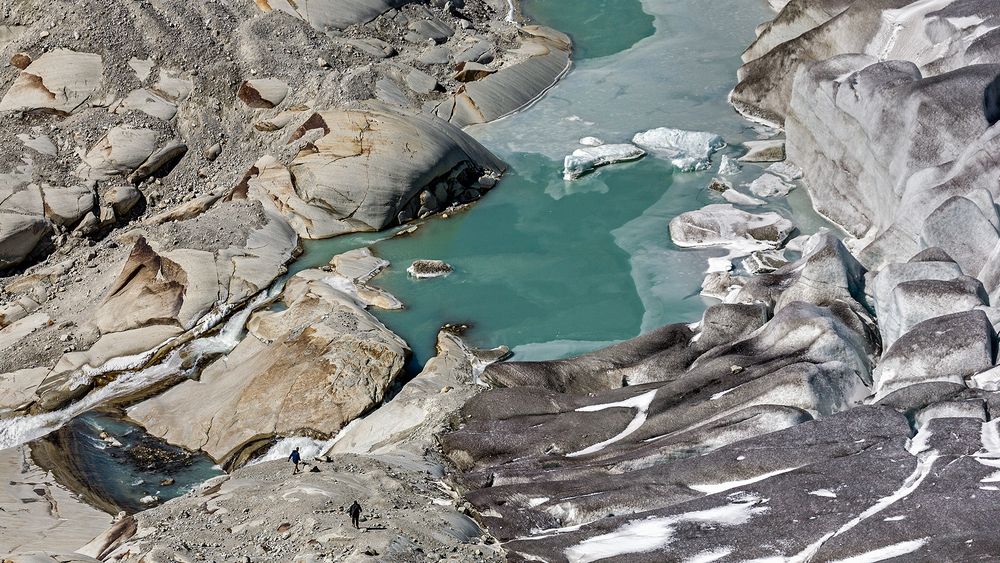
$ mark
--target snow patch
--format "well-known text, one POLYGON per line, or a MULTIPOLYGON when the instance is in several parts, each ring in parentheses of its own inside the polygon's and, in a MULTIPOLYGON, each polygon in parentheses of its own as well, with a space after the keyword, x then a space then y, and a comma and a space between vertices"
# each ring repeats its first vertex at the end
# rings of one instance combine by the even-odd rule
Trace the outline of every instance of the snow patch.
POLYGON ((281 439, 267 451, 264 455, 249 464, 252 465, 270 461, 283 460, 287 460, 294 448, 299 448, 300 455, 303 460, 313 459, 320 454, 326 442, 306 437, 289 437, 281 439))
POLYGON ((712 563, 726 557, 732 553, 733 549, 729 547, 722 547, 714 549, 703 551, 683 561, 683 563, 712 563))
POLYGON ((828 489, 820 489, 810 492, 807 494, 811 495, 828 498, 837 498, 837 494, 828 489))
POLYGON ((844 559, 838 560, 832 563, 874 563, 907 555, 916 551, 925 545, 929 538, 923 538, 921 539, 901 542, 877 549, 844 559))
POLYGON ((725 482, 713 484, 699 484, 689 485, 689 488, 707 494, 714 494, 759 482, 774 476, 793 471, 801 466, 796 466, 771 472, 743 480, 725 482))
POLYGON ((658 390, 653 390, 620 402, 587 406, 576 409, 577 412, 595 412, 611 408, 633 408, 637 409, 636 415, 623 431, 614 437, 581 450, 567 454, 567 457, 576 457, 591 454, 602 450, 607 446, 623 439, 638 430, 644 423, 647 417, 649 407, 658 390))
POLYGON ((646 553, 666 548, 673 542, 676 526, 685 523, 730 527, 745 524, 754 517, 768 511, 770 507, 758 506, 762 501, 759 497, 749 496, 745 501, 727 504, 719 507, 665 517, 634 520, 622 526, 613 532, 592 537, 564 550, 564 554, 570 563, 588 563, 592 561, 636 553, 646 553))

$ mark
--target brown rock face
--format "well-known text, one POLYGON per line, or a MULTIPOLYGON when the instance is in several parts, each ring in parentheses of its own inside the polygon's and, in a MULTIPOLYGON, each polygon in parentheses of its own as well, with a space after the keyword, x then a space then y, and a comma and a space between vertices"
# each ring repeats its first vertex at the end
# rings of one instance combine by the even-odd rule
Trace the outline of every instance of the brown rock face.
POLYGON ((283 300, 289 307, 282 312, 264 311, 253 316, 248 325, 250 333, 229 356, 206 369, 199 381, 188 381, 129 410, 129 416, 143 424, 150 432, 191 449, 201 449, 220 462, 236 465, 261 446, 268 444, 274 437, 301 434, 328 437, 381 402, 388 387, 401 374, 408 350, 405 343, 360 307, 354 299, 306 272, 289 280, 283 300))

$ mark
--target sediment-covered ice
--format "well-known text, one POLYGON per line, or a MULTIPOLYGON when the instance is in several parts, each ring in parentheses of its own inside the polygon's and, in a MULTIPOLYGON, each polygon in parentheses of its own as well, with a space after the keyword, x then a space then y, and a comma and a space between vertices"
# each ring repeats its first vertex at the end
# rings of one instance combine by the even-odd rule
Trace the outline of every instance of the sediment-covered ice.
POLYGON ((577 149, 570 155, 564 158, 564 171, 563 176, 565 180, 573 180, 599 167, 614 163, 636 160, 645 155, 645 151, 631 144, 608 144, 577 149))
POLYGON ((675 167, 684 172, 706 170, 710 167, 712 154, 727 145, 722 137, 716 134, 704 132, 697 132, 661 127, 636 134, 633 138, 633 143, 655 155, 669 159, 675 167))
POLYGON ((566 549, 564 554, 570 563, 584 563, 636 553, 646 553, 666 548, 673 542, 676 526, 684 524, 692 524, 704 526, 708 531, 712 527, 728 527, 741 525, 748 522, 755 516, 766 513, 770 508, 760 505, 761 499, 751 496, 745 502, 731 503, 719 507, 666 517, 635 520, 610 533, 592 537, 566 549))

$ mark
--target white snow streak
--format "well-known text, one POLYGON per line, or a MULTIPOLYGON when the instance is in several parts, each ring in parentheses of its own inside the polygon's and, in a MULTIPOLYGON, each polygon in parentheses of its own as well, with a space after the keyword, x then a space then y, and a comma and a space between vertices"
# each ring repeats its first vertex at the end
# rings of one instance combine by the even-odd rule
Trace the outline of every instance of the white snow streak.
POLYGON ((674 539, 675 526, 682 523, 694 523, 719 526, 735 526, 744 524, 754 517, 768 511, 770 507, 756 506, 761 503, 760 497, 750 497, 747 502, 727 504, 719 507, 666 517, 652 518, 631 521, 610 533, 592 537, 566 549, 564 554, 570 563, 588 563, 592 561, 634 553, 647 553, 669 546, 674 539))
POLYGON ((653 390, 620 402, 587 406, 576 409, 576 412, 595 412, 611 408, 636 408, 637 412, 634 418, 621 433, 607 440, 598 443, 581 450, 567 454, 567 457, 575 457, 598 452, 607 446, 623 439, 636 431, 643 425, 647 418, 649 406, 655 397, 657 390, 653 390))
POLYGON ((788 563, 808 562, 812 559, 826 541, 849 531, 862 522, 883 511, 899 501, 904 499, 919 487, 922 482, 929 474, 939 456, 935 451, 919 460, 914 472, 909 475, 900 488, 891 495, 881 498, 873 505, 843 525, 835 532, 827 534, 798 554, 788 559, 788 563))
POLYGON ((809 492, 808 494, 811 495, 828 498, 837 498, 837 494, 828 489, 821 489, 809 492))
POLYGON ((844 559, 838 560, 832 563, 874 563, 898 557, 912 553, 926 544, 929 538, 924 538, 920 539, 901 542, 844 559))
POLYGON ((800 467, 793 467, 775 471, 740 481, 733 481, 714 484, 702 484, 688 485, 691 489, 708 494, 713 494, 744 486, 764 480, 774 476, 793 471, 800 467))
POLYGON ((733 549, 730 547, 722 547, 714 549, 703 551, 683 561, 683 563, 712 563, 724 558, 732 553, 733 549))

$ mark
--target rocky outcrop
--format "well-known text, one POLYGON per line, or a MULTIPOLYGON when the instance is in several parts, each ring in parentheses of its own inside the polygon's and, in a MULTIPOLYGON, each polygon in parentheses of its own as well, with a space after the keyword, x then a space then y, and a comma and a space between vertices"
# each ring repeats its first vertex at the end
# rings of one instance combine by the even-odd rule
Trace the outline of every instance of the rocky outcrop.
POLYGON ((260 560, 318 560, 330 554, 341 560, 425 561, 430 555, 438 558, 456 555, 461 561, 502 561, 501 549, 481 531, 474 521, 459 511, 446 486, 440 481, 441 467, 407 460, 397 460, 338 454, 295 476, 288 462, 270 462, 239 469, 231 475, 212 479, 190 494, 126 519, 80 552, 109 561, 132 562, 200 557, 260 560), (345 510, 357 499, 364 506, 359 530, 354 529, 345 510))
POLYGON ((282 298, 287 308, 278 312, 262 311, 249 318, 248 334, 229 355, 204 370, 198 381, 188 381, 129 409, 128 414, 153 434, 192 450, 201 449, 220 463, 231 464, 243 460, 277 436, 306 433, 317 437, 331 437, 351 421, 379 405, 390 385, 400 376, 408 350, 406 344, 365 311, 353 297, 305 271, 288 280, 282 298))
POLYGON ((405 384, 400 392, 390 401, 344 430, 323 454, 353 453, 358 454, 383 455, 407 453, 421 457, 436 446, 436 435, 446 428, 448 422, 472 396, 486 388, 478 378, 487 366, 509 355, 509 350, 505 347, 487 350, 473 348, 464 343, 460 336, 448 331, 441 331, 437 338, 437 355, 428 362, 420 374, 405 384))
MULTIPOLYGON (((544 26, 526 25, 519 28, 521 46, 513 54, 519 61, 492 73, 484 74, 480 79, 462 83, 451 96, 437 107, 436 115, 461 127, 498 119, 527 105, 546 91, 564 74, 570 64, 571 40, 565 34, 544 26)), ((477 44, 455 58, 483 62, 484 56, 489 49, 488 45, 477 44)))
POLYGON ((497 178, 505 166, 480 144, 454 126, 434 118, 384 109, 367 111, 326 111, 313 114, 294 134, 293 138, 318 133, 286 166, 267 156, 258 161, 244 182, 245 196, 261 201, 282 214, 304 238, 323 238, 356 231, 377 230, 443 209, 453 201, 464 200, 471 191, 479 198, 482 176, 497 178))
MULTIPOLYGON (((44 276, 38 273, 6 288, 22 296, 23 312, 33 309, 32 315, 13 322, 17 325, 35 323, 32 329, 0 341, 7 359, 0 371, 12 371, 3 377, 22 392, 9 406, 21 409, 29 408, 55 409, 86 393, 102 376, 140 367, 156 355, 211 328, 224 315, 241 306, 273 282, 297 250, 297 237, 281 219, 264 211, 258 204, 229 203, 197 218, 132 232, 107 252, 104 265, 85 272, 93 285, 84 293, 77 291, 54 293, 54 286, 66 287, 70 271, 79 268, 70 262, 44 276), (76 327, 62 342, 72 344, 56 356, 34 353, 69 327, 76 327), (62 328, 46 321, 60 313, 62 328), (224 236, 218 232, 226 225, 230 230, 224 236), (41 369, 47 373, 39 380, 37 376, 41 369)), ((13 336, 15 330, 8 326, 3 330, 13 336)))
POLYGON ((86 561, 86 558, 75 559, 63 558, 43 559, 43 553, 37 553, 36 560, 27 556, 32 552, 71 552, 83 545, 106 528, 111 520, 110 516, 85 504, 55 482, 53 476, 32 463, 27 446, 0 450, 0 475, 3 479, 0 492, 0 560, 21 562, 50 561, 67 562, 86 561), (21 552, 20 558, 5 554, 10 552, 21 552))

